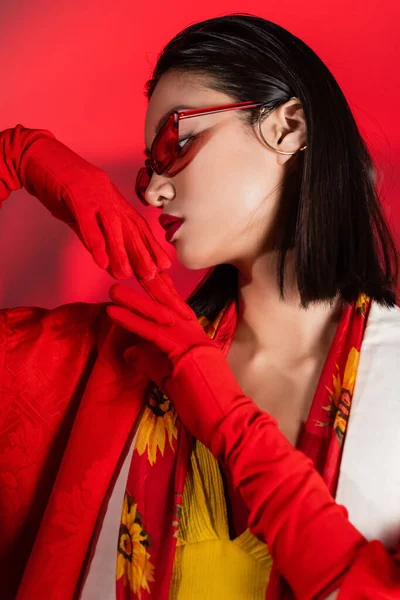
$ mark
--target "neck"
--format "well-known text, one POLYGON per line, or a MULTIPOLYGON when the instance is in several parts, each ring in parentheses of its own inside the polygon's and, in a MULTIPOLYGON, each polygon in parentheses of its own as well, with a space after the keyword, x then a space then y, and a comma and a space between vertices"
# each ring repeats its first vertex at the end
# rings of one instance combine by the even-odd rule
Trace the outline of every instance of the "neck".
POLYGON ((267 253, 254 260, 235 265, 238 269, 238 315, 235 333, 235 340, 242 343, 251 349, 251 354, 266 354, 286 363, 297 363, 302 360, 314 357, 330 347, 341 313, 341 303, 339 297, 332 302, 315 302, 306 309, 301 307, 299 291, 294 276, 293 254, 288 253, 285 269, 285 298, 281 300, 276 275, 276 266, 277 254, 267 253))

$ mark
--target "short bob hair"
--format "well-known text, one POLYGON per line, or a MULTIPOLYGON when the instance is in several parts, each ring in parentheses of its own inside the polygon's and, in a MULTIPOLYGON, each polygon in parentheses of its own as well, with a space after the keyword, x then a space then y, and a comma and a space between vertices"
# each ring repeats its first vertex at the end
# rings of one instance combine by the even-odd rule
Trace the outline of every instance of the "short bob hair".
MULTIPOLYGON (((313 50, 301 40, 277 24, 253 15, 234 13, 193 24, 176 35, 161 52, 151 78, 146 84, 146 95, 149 100, 161 76, 170 71, 198 74, 209 88, 230 95, 234 101, 251 101, 264 103, 270 107, 277 107, 295 96, 301 101, 307 125, 307 150, 293 156, 299 166, 295 199, 289 206, 280 206, 279 222, 283 224, 274 241, 278 253, 277 278, 280 294, 284 299, 284 269, 287 250, 294 249, 296 278, 303 308, 314 302, 333 300, 339 296, 344 303, 352 303, 363 292, 381 304, 392 306, 396 304, 396 288, 398 273, 398 252, 383 211, 376 188, 376 171, 371 157, 343 93, 330 71, 313 50)), ((186 301, 198 315, 202 314, 212 320, 229 301, 238 298, 238 270, 231 264, 219 264, 209 269, 186 301)), ((250 124, 257 122, 258 110, 240 111, 241 117, 250 124)))

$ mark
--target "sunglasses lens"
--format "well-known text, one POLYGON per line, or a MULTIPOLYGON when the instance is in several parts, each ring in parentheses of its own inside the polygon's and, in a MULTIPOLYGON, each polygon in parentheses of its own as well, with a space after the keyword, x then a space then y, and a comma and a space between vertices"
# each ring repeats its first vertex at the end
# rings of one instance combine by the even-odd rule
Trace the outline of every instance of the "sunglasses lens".
POLYGON ((176 158, 178 139, 178 134, 177 127, 175 127, 172 114, 171 116, 160 130, 153 142, 152 150, 152 154, 154 162, 154 169, 158 174, 165 173, 172 164, 176 158))
POLYGON ((203 134, 196 136, 196 139, 187 142, 183 148, 179 147, 178 121, 174 119, 173 113, 160 130, 153 141, 151 153, 153 160, 147 159, 145 162, 145 167, 139 170, 135 187, 137 195, 143 204, 148 205, 145 196, 146 190, 149 184, 154 170, 158 175, 167 174, 172 176, 178 173, 188 165, 204 141, 207 136, 203 134))

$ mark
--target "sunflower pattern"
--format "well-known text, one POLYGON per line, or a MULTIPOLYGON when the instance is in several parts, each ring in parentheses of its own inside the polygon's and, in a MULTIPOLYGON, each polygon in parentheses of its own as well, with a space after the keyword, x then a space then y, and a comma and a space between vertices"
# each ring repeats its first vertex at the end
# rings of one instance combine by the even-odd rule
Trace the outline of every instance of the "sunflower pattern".
POLYGON ((171 402, 165 394, 155 385, 147 396, 144 412, 139 425, 135 449, 141 456, 147 450, 148 461, 152 465, 156 462, 157 448, 164 455, 165 446, 167 437, 171 448, 174 452, 173 440, 177 438, 177 414, 171 402))
POLYGON ((369 296, 368 296, 364 293, 360 293, 358 298, 356 302, 356 313, 361 315, 361 316, 365 318, 366 314, 367 308, 371 300, 369 296))
POLYGON ((220 322, 227 309, 228 305, 226 305, 220 312, 215 319, 211 322, 203 313, 198 317, 198 321, 203 328, 205 332, 212 339, 214 338, 220 322))
POLYGON ((150 593, 149 583, 154 581, 154 567, 151 563, 148 548, 150 544, 149 536, 144 529, 142 522, 142 517, 137 510, 137 505, 127 491, 124 498, 118 541, 117 568, 117 581, 123 578, 125 587, 129 585, 130 590, 140 599, 142 589, 150 593))
POLYGON ((359 358, 359 351, 354 347, 352 347, 348 356, 342 383, 338 365, 336 365, 336 373, 333 374, 333 390, 327 387, 329 404, 322 407, 328 414, 327 420, 322 422, 318 421, 315 422, 317 426, 333 426, 335 432, 337 436, 339 443, 342 444, 348 420, 353 393, 359 358))
MULTIPOLYGON (((319 427, 328 427, 332 426, 340 445, 342 445, 348 421, 359 361, 360 352, 353 345, 349 352, 343 375, 343 382, 341 380, 339 364, 336 364, 335 372, 332 375, 332 388, 326 387, 328 394, 328 404, 322 407, 327 414, 327 421, 321 421, 315 420, 315 425, 319 427)), ((361 293, 356 301, 355 308, 356 315, 365 320, 368 307, 371 300, 366 294, 361 293)))

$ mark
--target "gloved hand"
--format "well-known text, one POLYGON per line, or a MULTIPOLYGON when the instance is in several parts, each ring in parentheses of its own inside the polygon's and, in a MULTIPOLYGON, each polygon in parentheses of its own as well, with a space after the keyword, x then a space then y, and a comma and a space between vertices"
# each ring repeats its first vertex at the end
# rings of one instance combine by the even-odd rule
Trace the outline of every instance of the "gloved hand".
POLYGON ((347 510, 335 502, 310 459, 291 445, 280 431, 275 419, 258 408, 251 398, 245 396, 237 382, 220 348, 205 332, 192 310, 192 319, 184 319, 158 295, 159 280, 172 287, 168 273, 162 273, 148 284, 156 301, 142 297, 127 287, 117 284, 110 288, 110 297, 116 304, 107 306, 107 313, 115 322, 139 336, 138 344, 126 351, 124 356, 130 360, 136 359, 147 374, 172 401, 179 416, 192 435, 208 447, 216 458, 230 470, 234 486, 238 489, 250 512, 248 527, 252 533, 266 542, 279 570, 289 583, 298 599, 305 600, 325 597, 327 593, 339 587, 343 577, 367 542, 347 518, 347 510))
POLYGON ((17 126, 0 132, 0 203, 8 197, 11 191, 24 187, 30 193, 38 198, 54 216, 69 225, 92 255, 96 263, 116 278, 128 278, 133 272, 143 286, 142 280, 154 276, 157 269, 165 269, 171 266, 170 258, 154 236, 146 220, 126 201, 105 172, 95 167, 57 140, 48 130, 28 129, 19 124, 17 126))

